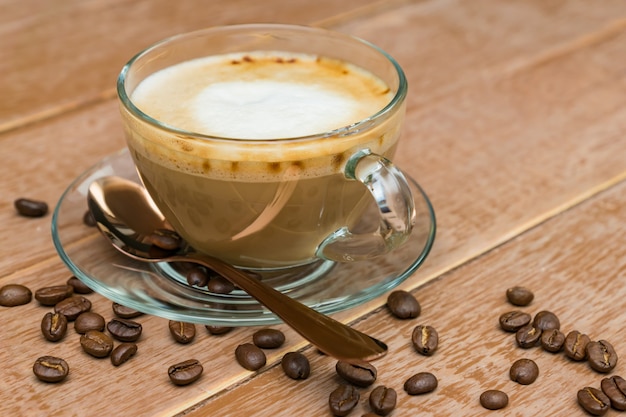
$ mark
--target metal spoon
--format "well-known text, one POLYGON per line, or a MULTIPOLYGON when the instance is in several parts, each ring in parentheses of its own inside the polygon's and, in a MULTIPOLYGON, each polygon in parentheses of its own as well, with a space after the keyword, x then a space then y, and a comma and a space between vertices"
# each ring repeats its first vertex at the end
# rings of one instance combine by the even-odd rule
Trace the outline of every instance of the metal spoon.
POLYGON ((109 176, 95 180, 89 187, 88 198, 89 207, 102 234, 121 252, 137 260, 149 262, 190 262, 206 266, 224 277, 245 291, 275 314, 307 340, 328 355, 340 360, 356 363, 373 360, 385 356, 388 347, 382 342, 337 321, 297 301, 226 263, 210 256, 182 249, 172 254, 168 254, 152 245, 145 242, 145 238, 159 229, 168 228, 166 220, 142 186, 134 182, 122 178, 109 176))

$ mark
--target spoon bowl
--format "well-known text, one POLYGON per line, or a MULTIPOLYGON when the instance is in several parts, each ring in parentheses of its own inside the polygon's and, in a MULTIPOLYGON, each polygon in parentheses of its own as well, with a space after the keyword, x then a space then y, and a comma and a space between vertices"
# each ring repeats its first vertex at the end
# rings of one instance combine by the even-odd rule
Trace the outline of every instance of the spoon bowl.
POLYGON ((374 360, 385 355, 388 347, 382 342, 333 319, 293 299, 240 270, 216 258, 196 252, 185 246, 171 251, 165 250, 153 245, 150 236, 157 230, 172 229, 143 187, 136 183, 122 178, 109 176, 98 179, 91 183, 88 193, 88 205, 98 228, 117 250, 137 260, 148 262, 190 262, 207 267, 230 281, 266 307, 322 352, 339 360, 355 363, 374 360))

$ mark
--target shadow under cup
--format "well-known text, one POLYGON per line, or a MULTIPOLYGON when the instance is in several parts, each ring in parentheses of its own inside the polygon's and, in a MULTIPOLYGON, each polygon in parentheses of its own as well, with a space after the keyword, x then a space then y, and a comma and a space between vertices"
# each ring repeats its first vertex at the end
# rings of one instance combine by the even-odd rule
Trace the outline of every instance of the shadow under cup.
POLYGON ((391 165, 402 126, 407 85, 401 68, 391 57, 376 47, 350 36, 320 29, 282 25, 243 25, 212 28, 170 38, 139 53, 124 68, 118 80, 118 92, 128 148, 144 185, 175 230, 195 249, 245 269, 261 272, 265 275, 288 276, 295 280, 308 279, 326 273, 336 261, 356 261, 384 254, 398 247, 409 234, 414 220, 413 201, 400 172, 391 165), (357 123, 317 135, 284 139, 265 140, 233 139, 210 136, 170 126, 141 111, 129 98, 139 83, 155 72, 179 63, 202 57, 234 53, 252 53, 256 51, 272 51, 320 56, 349 63, 370 72, 379 78, 395 93, 384 108, 357 123))

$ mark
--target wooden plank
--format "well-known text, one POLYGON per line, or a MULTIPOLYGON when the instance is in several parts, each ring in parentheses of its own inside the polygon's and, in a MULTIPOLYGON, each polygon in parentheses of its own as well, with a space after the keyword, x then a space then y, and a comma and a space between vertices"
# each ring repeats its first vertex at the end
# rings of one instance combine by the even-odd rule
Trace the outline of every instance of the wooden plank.
MULTIPOLYGON (((576 207, 448 274, 440 279, 413 292, 423 308, 419 318, 405 321, 394 319, 384 307, 357 324, 357 328, 380 337, 390 345, 389 355, 372 363, 378 370, 377 382, 369 388, 359 388, 361 402, 349 415, 359 416, 371 410, 368 404, 369 394, 376 385, 383 385, 395 389, 398 397, 397 408, 391 415, 449 416, 482 416, 489 412, 479 405, 480 394, 487 389, 503 389, 509 396, 509 405, 499 414, 520 416, 543 415, 560 416, 585 415, 576 402, 577 391, 587 386, 599 388, 601 379, 607 376, 592 370, 586 361, 576 362, 567 358, 563 353, 551 354, 538 347, 523 349, 516 346, 514 334, 502 331, 498 324, 499 315, 518 308, 533 315, 543 310, 553 311, 560 318, 562 332, 577 330, 586 334, 593 340, 605 339, 612 343, 621 359, 611 375, 625 375, 626 330, 622 324, 626 307, 626 218, 626 181, 576 207), (411 345, 411 334, 416 325, 431 325, 439 332, 440 345, 434 356, 426 357, 418 354, 411 345), (438 378, 438 388, 432 393, 410 397, 403 389, 404 382, 416 372, 431 372, 438 378), (523 386, 509 379, 509 370, 514 361, 528 357, 538 364, 540 375, 532 385, 523 386), (514 307, 505 300, 506 289, 520 284, 534 291, 535 298, 528 307, 514 307)), ((262 374, 204 402, 185 415, 191 417, 217 415, 290 415, 329 416, 328 395, 343 381, 334 371, 335 361, 320 355, 312 348, 303 351, 311 363, 312 375, 305 381, 295 381, 287 378, 278 364, 262 374)), ((605 415, 618 415, 614 410, 605 415)))

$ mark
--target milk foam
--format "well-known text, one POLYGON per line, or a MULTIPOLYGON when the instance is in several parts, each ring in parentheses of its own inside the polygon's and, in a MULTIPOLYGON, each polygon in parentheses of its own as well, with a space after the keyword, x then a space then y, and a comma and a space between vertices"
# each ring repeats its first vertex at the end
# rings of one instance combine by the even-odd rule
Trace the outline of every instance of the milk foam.
POLYGON ((353 100, 332 91, 328 91, 314 85, 305 85, 287 82, 259 80, 257 81, 235 81, 212 84, 200 92, 195 100, 193 118, 198 131, 207 132, 221 137, 259 139, 272 139, 312 135, 342 127, 349 120, 356 120, 358 116, 358 104, 353 100))
POLYGON ((321 60, 313 56, 281 53, 280 58, 274 53, 230 54, 192 60, 158 71, 142 81, 132 94, 132 99, 136 106, 151 117, 177 128, 210 136, 244 139, 274 139, 305 136, 324 133, 361 121, 381 110, 389 101, 392 95, 385 84, 371 74, 349 64, 330 60, 321 60))

